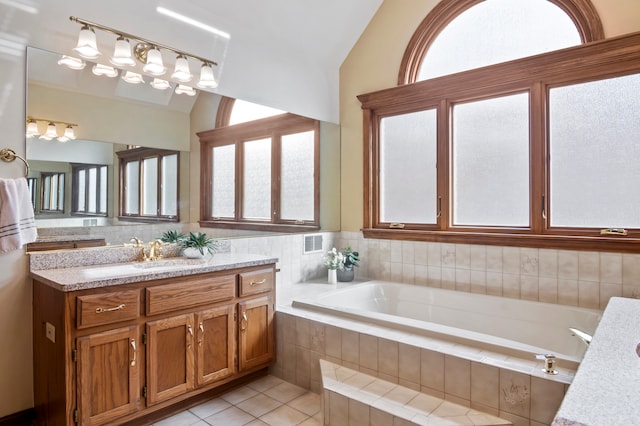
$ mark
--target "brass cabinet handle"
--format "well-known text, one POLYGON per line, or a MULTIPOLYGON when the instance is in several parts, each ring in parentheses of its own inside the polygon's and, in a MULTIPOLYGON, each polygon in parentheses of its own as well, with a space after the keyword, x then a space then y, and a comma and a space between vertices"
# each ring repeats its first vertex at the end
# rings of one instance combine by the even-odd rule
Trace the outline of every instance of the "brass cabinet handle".
POLYGON ((262 285, 262 284, 266 283, 266 278, 263 279, 259 281, 252 281, 250 284, 250 286, 262 285))
POLYGON ((241 332, 245 332, 246 331, 246 327, 248 322, 248 319, 245 311, 244 313, 243 311, 242 315, 241 328, 241 332))
POLYGON ((200 334, 198 342, 200 346, 201 345, 202 345, 204 333, 204 329, 203 322, 200 322, 199 325, 200 334))
POLYGON ((620 235, 624 236, 628 235, 628 231, 626 229, 618 228, 610 228, 606 229, 602 229, 600 232, 601 235, 620 235))
POLYGON ((133 368, 136 364, 137 354, 137 351, 135 339, 131 339, 130 342, 133 352, 133 358, 130 364, 133 368))
POLYGON ((121 304, 117 306, 112 308, 104 308, 100 307, 96 308, 95 312, 98 314, 100 313, 111 312, 120 310, 124 309, 126 305, 125 304, 121 304))

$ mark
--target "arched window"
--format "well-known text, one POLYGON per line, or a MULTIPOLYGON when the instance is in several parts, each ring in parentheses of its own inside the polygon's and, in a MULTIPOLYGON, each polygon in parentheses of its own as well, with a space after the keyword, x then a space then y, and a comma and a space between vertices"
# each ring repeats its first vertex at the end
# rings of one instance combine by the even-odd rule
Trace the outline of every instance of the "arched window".
POLYGON ((399 75, 399 84, 404 84, 546 52, 579 44, 604 39, 604 33, 600 19, 589 0, 521 0, 516 2, 509 0, 444 0, 436 6, 423 21, 415 33, 405 51, 399 75))
POLYGON ((640 196, 633 188, 640 186, 640 176, 633 163, 640 134, 640 122, 632 118, 640 109, 640 84, 640 33, 604 40, 602 26, 589 0, 443 0, 426 17, 407 46, 399 75, 399 87, 359 96, 365 116, 365 237, 481 244, 547 246, 574 249, 623 250, 640 242, 640 196), (542 35, 552 31, 557 40, 542 35), (523 9, 528 19, 517 18, 523 9), (481 54, 468 53, 467 47, 481 54))
POLYGON ((218 110, 215 129, 198 133, 203 153, 201 160, 203 198, 201 212, 201 226, 274 231, 306 231, 319 229, 319 122, 314 120, 248 102, 225 97, 221 100, 218 110))

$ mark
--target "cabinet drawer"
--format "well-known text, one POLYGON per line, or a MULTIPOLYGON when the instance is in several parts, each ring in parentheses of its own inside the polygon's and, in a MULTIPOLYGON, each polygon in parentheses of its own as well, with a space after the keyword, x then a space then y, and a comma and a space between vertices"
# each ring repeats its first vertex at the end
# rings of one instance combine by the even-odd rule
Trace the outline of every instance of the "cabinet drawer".
POLYGON ((274 288, 274 270, 270 268, 247 272, 240 274, 240 296, 244 296, 259 293, 270 291, 274 288))
POLYGON ((77 297, 77 328, 80 329, 100 325, 135 319, 139 316, 140 310, 140 290, 129 290, 123 291, 100 294, 81 296, 77 297))
POLYGON ((235 286, 236 280, 235 275, 226 275, 226 276, 194 278, 178 283, 146 288, 146 301, 147 315, 152 315, 195 306, 199 305, 208 304, 231 299, 235 297, 235 286))

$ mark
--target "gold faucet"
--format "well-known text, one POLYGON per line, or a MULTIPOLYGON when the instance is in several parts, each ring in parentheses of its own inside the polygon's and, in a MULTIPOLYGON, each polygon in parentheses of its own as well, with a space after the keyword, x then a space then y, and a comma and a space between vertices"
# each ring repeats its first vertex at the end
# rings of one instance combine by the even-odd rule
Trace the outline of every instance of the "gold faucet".
POLYGON ((130 240, 130 242, 134 242, 136 244, 133 246, 137 247, 141 247, 143 245, 143 241, 139 238, 134 236, 130 240))
POLYGON ((161 240, 156 240, 150 243, 149 254, 146 260, 156 261, 162 259, 162 244, 163 244, 161 240))

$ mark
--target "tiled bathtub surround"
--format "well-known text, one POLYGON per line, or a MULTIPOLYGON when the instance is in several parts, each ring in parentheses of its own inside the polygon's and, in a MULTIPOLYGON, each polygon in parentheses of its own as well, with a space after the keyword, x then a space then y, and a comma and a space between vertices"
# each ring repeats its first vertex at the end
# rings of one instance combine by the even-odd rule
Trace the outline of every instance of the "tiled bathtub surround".
POLYGON ((394 331, 371 325, 278 305, 276 316, 278 357, 271 374, 320 394, 322 388, 319 360, 323 359, 381 379, 511 421, 515 425, 538 426, 551 423, 574 373, 561 368, 559 376, 545 376, 541 371, 541 361, 519 359, 398 331, 394 331))
POLYGON ((640 254, 632 254, 491 246, 366 239, 358 232, 342 232, 337 236, 336 245, 342 247, 349 245, 355 250, 360 252, 361 266, 356 269, 356 276, 484 294, 599 309, 604 309, 610 297, 618 296, 640 298, 640 254))

